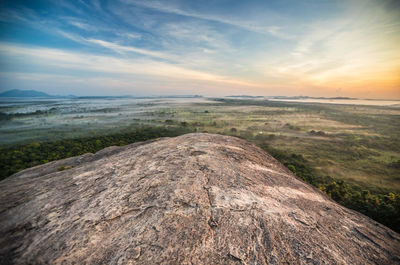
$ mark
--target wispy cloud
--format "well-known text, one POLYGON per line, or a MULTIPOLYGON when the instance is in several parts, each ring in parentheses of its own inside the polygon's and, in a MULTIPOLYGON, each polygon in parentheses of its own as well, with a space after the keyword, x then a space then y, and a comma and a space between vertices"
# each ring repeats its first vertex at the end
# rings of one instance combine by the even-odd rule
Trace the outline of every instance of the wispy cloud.
POLYGON ((166 53, 165 53, 143 49, 131 46, 125 46, 115 43, 99 39, 85 38, 79 35, 63 31, 58 31, 60 35, 64 36, 64 37, 74 41, 80 43, 88 45, 94 45, 103 47, 111 50, 117 53, 122 54, 131 53, 135 53, 152 57, 162 59, 170 59, 173 57, 166 53))
POLYGON ((268 64, 264 64, 264 75, 269 78, 278 78, 282 84, 294 81, 300 86, 316 87, 327 93, 336 93, 335 88, 348 88, 341 93, 358 93, 364 89, 373 89, 391 91, 392 95, 400 94, 400 53, 396 53, 396 43, 400 42, 400 28, 393 27, 398 19, 396 12, 391 14, 386 10, 384 11, 382 5, 378 5, 374 2, 369 2, 370 6, 366 0, 358 5, 355 12, 352 5, 339 17, 316 21, 307 25, 302 36, 297 39, 288 53, 270 57, 268 64))
MULTIPOLYGON (((226 16, 217 15, 213 15, 205 13, 201 13, 190 10, 186 10, 170 3, 155 1, 145 1, 127 0, 123 0, 124 3, 129 5, 130 4, 143 7, 153 9, 162 12, 183 16, 204 20, 217 22, 236 27, 245 30, 261 34, 268 34, 277 37, 281 38, 288 39, 292 38, 293 36, 282 31, 282 28, 276 25, 260 25, 256 21, 252 21, 247 18, 247 20, 237 19, 239 18, 232 19, 226 16)), ((276 17, 277 15, 271 11, 270 10, 268 14, 263 15, 268 16, 272 16, 276 17)))
POLYGON ((74 26, 80 29, 82 29, 88 31, 98 31, 98 28, 93 26, 86 23, 75 21, 70 21, 69 23, 74 26))
POLYGON ((141 34, 136 33, 124 32, 122 33, 117 33, 118 36, 124 37, 134 40, 138 40, 142 38, 141 34))
POLYGON ((118 53, 134 52, 135 53, 146 55, 152 57, 163 59, 171 59, 171 56, 165 53, 147 50, 146 49, 142 49, 130 46, 124 46, 120 45, 110 42, 102 40, 94 39, 87 39, 86 41, 90 43, 93 43, 112 50, 118 53))
POLYGON ((78 70, 88 72, 93 72, 119 74, 127 74, 155 76, 159 76, 168 78, 190 80, 206 81, 251 87, 260 87, 260 85, 246 81, 199 71, 184 68, 163 62, 143 59, 133 61, 126 59, 107 56, 103 56, 52 49, 47 49, 32 47, 19 46, 1 43, 0 46, 0 53, 10 56, 23 56, 27 62, 38 64, 42 67, 52 68, 56 67, 62 69, 67 73, 71 70, 75 71, 78 70))
POLYGON ((119 55, 123 55, 127 58, 134 59, 134 55, 140 55, 172 63, 174 65, 179 65, 186 68, 193 68, 202 69, 206 72, 216 72, 216 69, 223 69, 219 66, 224 64, 223 60, 218 63, 214 61, 219 59, 215 57, 215 53, 220 52, 221 48, 225 52, 229 51, 232 48, 223 40, 219 39, 215 39, 205 31, 199 31, 193 32, 192 27, 188 30, 183 31, 179 28, 176 28, 176 32, 169 24, 160 29, 167 32, 174 31, 172 34, 174 37, 187 43, 186 39, 191 39, 191 41, 196 43, 201 42, 212 42, 212 48, 207 48, 210 46, 201 46, 191 51, 186 49, 173 41, 170 43, 164 41, 163 50, 161 51, 157 51, 140 48, 133 46, 122 45, 118 43, 99 39, 90 38, 86 38, 74 33, 59 30, 58 33, 64 37, 79 43, 89 46, 102 47, 114 52, 119 55), (207 34, 205 36, 201 34, 207 34))

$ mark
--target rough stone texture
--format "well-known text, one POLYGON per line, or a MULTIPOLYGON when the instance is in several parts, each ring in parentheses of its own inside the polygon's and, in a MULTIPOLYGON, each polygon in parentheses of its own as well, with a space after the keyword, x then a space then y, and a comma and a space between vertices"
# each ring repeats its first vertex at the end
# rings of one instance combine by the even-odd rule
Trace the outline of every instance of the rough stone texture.
POLYGON ((168 138, 122 147, 111 147, 97 153, 53 162, 18 173, 0 183, 0 263, 28 264, 253 264, 395 264, 400 262, 400 235, 358 213, 340 206, 312 187, 299 180, 271 156, 252 144, 236 138, 209 134, 189 134, 174 138, 168 138), (72 169, 56 172, 59 165, 73 165, 72 169))

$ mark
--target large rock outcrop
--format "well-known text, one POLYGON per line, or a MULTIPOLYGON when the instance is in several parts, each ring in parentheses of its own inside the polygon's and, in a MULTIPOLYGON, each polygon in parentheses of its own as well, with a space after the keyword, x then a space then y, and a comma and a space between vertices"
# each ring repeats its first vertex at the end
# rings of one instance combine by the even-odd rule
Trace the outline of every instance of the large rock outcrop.
POLYGON ((236 138, 209 134, 188 134, 174 138, 169 138, 121 147, 108 148, 96 153, 54 162, 26 170, 0 182, 0 262, 5 264, 230 264, 395 264, 400 262, 400 235, 361 214, 345 208, 329 199, 317 190, 299 180, 289 171, 272 157, 254 145, 236 138), (63 171, 56 171, 59 166, 75 166, 63 171))

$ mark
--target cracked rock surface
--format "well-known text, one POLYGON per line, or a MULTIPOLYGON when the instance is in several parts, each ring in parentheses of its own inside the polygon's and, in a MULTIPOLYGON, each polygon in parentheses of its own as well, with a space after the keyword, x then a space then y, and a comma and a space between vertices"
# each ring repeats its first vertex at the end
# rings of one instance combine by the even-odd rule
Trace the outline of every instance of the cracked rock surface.
POLYGON ((400 235, 361 214, 340 206, 312 187, 297 179, 290 171, 261 149, 241 139, 213 134, 189 134, 174 138, 167 138, 120 147, 109 147, 97 153, 53 162, 22 171, 0 182, 0 264, 398 264, 400 260, 400 235), (59 166, 74 166, 64 171, 56 171, 59 166))

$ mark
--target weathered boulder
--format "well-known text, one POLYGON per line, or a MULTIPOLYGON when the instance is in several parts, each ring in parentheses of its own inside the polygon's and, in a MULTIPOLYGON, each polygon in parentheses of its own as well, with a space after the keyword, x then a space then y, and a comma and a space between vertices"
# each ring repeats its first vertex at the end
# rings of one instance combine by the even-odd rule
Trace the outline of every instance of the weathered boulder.
POLYGON ((8 264, 222 264, 395 264, 400 262, 400 235, 361 214, 340 206, 317 190, 297 179, 290 171, 261 149, 245 141, 232 137, 208 134, 188 134, 174 138, 169 138, 121 147, 108 148, 97 153, 50 163, 20 172, 0 182, 0 263, 8 264), (74 167, 63 171, 56 171, 63 165, 74 167))

